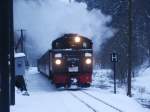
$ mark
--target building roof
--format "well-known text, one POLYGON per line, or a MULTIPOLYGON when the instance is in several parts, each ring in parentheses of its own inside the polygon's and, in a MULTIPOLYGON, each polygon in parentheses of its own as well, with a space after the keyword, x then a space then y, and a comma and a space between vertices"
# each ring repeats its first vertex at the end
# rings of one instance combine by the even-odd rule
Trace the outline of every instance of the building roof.
POLYGON ((25 54, 23 53, 15 53, 14 57, 17 58, 21 57, 25 57, 25 54))

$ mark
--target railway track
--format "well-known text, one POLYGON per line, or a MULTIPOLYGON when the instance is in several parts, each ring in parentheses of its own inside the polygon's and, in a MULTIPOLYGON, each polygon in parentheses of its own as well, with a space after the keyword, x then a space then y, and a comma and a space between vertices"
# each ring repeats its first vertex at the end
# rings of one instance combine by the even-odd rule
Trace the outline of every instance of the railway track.
POLYGON ((123 111, 112 105, 111 105, 108 103, 90 94, 84 91, 80 91, 83 93, 87 95, 100 102, 114 109, 119 112, 123 112, 123 111))
POLYGON ((73 97, 74 97, 78 100, 85 105, 94 112, 99 112, 91 106, 83 100, 76 95, 71 92, 70 92, 73 97))
MULTIPOLYGON (((107 108, 111 108, 112 111, 110 112, 123 112, 123 111, 116 107, 98 98, 84 91, 77 91, 75 92, 69 92, 71 95, 82 103, 92 111, 95 112, 101 112, 101 110, 97 109, 96 110, 96 106, 95 108, 92 104, 88 103, 89 102, 85 100, 80 97, 81 95, 81 94, 87 97, 88 98, 92 99, 90 100, 95 100, 96 103, 100 103, 100 104, 105 106, 106 107, 107 105, 107 108)), ((105 112, 107 112, 106 110, 105 112)))

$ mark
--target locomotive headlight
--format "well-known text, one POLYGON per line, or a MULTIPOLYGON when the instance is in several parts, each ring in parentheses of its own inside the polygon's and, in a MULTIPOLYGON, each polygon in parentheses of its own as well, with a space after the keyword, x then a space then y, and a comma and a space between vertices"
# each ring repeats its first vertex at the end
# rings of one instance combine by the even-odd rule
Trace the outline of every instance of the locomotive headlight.
POLYGON ((81 42, 81 38, 77 36, 77 37, 74 38, 74 40, 76 43, 80 43, 81 42))
POLYGON ((92 63, 92 59, 91 58, 87 58, 85 61, 85 63, 89 65, 90 64, 92 63))
POLYGON ((56 59, 55 62, 56 65, 59 65, 63 62, 59 59, 56 59))

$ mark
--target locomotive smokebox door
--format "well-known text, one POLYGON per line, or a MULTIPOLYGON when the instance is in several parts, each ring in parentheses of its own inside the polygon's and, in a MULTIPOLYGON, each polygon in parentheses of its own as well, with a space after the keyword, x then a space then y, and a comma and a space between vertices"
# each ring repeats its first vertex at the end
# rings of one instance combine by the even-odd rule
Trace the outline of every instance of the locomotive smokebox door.
POLYGON ((16 76, 20 75, 24 75, 25 73, 25 54, 23 53, 15 53, 15 74, 16 76))

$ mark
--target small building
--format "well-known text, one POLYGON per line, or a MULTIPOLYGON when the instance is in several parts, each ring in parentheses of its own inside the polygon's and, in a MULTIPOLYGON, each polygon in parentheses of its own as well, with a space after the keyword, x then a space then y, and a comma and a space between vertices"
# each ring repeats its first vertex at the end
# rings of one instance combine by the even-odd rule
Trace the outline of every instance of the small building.
POLYGON ((24 75, 25 73, 25 54, 23 53, 15 53, 15 74, 16 76, 20 75, 24 75))

